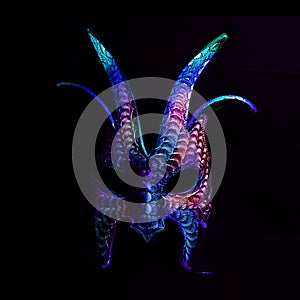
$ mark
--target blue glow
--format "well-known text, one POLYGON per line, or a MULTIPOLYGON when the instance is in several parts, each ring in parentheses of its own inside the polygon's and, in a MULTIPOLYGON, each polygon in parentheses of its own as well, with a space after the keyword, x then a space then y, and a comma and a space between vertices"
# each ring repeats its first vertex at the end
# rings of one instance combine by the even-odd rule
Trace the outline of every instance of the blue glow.
POLYGON ((252 111, 256 113, 257 111, 257 109, 253 103, 247 99, 240 96, 234 95, 223 95, 225 96, 220 96, 208 101, 203 104, 195 111, 193 116, 189 121, 187 127, 189 127, 195 119, 197 119, 198 116, 206 107, 218 102, 226 100, 237 100, 245 103, 250 107, 252 111))
POLYGON ((200 223, 201 225, 205 230, 207 227, 206 221, 205 223, 201 218, 200 223))
POLYGON ((129 226, 137 232, 137 233, 141 234, 143 238, 147 243, 152 239, 154 235, 161 231, 165 229, 165 226, 164 219, 162 219, 157 221, 145 223, 134 223, 129 226))
MULTIPOLYGON (((164 113, 165 116, 167 116, 171 113, 172 107, 176 101, 184 114, 184 122, 186 122, 188 117, 188 110, 190 98, 190 95, 193 89, 195 83, 198 78, 202 72, 207 66, 214 56, 219 50, 227 39, 228 37, 226 33, 223 33, 203 48, 184 68, 180 74, 170 94, 164 113), (187 94, 185 97, 184 102, 181 103, 177 101, 178 90, 178 86, 185 85, 188 87, 187 94)), ((163 121, 161 125, 160 134, 163 135, 170 123, 164 120, 168 119, 163 117, 163 121)))
MULTIPOLYGON (((112 86, 117 85, 124 82, 127 95, 130 100, 133 104, 137 116, 138 116, 138 112, 134 97, 124 75, 122 73, 113 57, 106 49, 95 35, 90 29, 87 28, 88 34, 104 68, 107 73, 112 86)), ((140 123, 139 118, 137 118, 137 124, 140 140, 141 146, 146 156, 150 156, 147 151, 143 140, 143 136, 140 123)), ((120 104, 118 100, 118 91, 116 91, 115 96, 116 107, 119 108, 120 104)))
POLYGON ((87 29, 88 33, 89 36, 101 62, 102 63, 105 70, 108 74, 110 80, 112 84, 113 85, 117 84, 126 80, 124 76, 121 71, 120 71, 116 62, 112 56, 100 42, 91 31, 90 29, 87 29))
POLYGON ((113 127, 114 129, 115 127, 114 120, 107 106, 106 105, 97 95, 87 88, 79 84, 74 83, 70 82, 62 82, 57 84, 58 88, 60 86, 74 86, 79 88, 85 91, 96 99, 102 106, 107 113, 108 116, 110 120, 113 127))
POLYGON ((179 76, 177 80, 178 82, 182 83, 186 83, 189 87, 193 88, 193 86, 200 75, 205 68, 227 39, 228 37, 226 33, 224 33, 218 37, 202 49, 188 64, 183 70, 179 76))

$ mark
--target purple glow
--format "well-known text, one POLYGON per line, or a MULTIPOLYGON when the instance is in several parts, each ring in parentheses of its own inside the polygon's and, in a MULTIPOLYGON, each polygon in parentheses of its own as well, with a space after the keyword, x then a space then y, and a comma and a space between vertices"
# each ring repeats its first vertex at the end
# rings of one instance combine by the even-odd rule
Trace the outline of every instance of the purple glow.
POLYGON ((60 86, 74 86, 79 88, 85 91, 96 99, 102 106, 107 113, 108 116, 110 120, 113 127, 115 128, 114 119, 113 119, 109 110, 105 103, 94 93, 90 90, 82 85, 70 82, 62 82, 57 84, 58 88, 60 86))

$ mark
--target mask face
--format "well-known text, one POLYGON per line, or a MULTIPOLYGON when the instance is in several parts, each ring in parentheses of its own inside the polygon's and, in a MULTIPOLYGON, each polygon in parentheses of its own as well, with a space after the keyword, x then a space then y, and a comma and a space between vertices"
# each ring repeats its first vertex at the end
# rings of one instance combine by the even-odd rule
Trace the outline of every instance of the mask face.
MULTIPOLYGON (((170 219, 180 226, 183 238, 183 244, 181 254, 181 265, 186 269, 190 270, 189 262, 193 248, 197 245, 199 226, 206 228, 206 223, 212 207, 212 197, 210 168, 212 156, 205 130, 208 119, 202 112, 209 104, 225 100, 235 100, 245 102, 253 111, 257 111, 253 104, 245 98, 233 95, 218 97, 205 103, 199 107, 193 116, 189 116, 188 111, 190 98, 195 82, 216 53, 227 39, 227 34, 222 34, 201 50, 187 65, 180 74, 171 91, 164 112, 159 132, 153 140, 149 150, 149 143, 144 139, 139 122, 132 121, 139 118, 137 107, 131 90, 124 76, 111 54, 107 51, 94 33, 88 30, 88 34, 111 83, 116 103, 116 110, 110 114, 100 134, 101 142, 97 155, 97 166, 100 174, 110 191, 125 201, 121 203, 116 214, 116 218, 109 217, 111 208, 107 207, 105 212, 96 210, 95 225, 99 257, 103 268, 108 267, 111 261, 112 247, 116 226, 125 210, 127 201, 139 203, 145 203, 145 210, 140 216, 140 222, 132 222, 130 226, 148 242, 158 232, 165 228, 165 220, 170 219), (143 178, 145 188, 132 187, 123 183, 115 172, 115 165, 125 177, 129 166, 137 176, 143 178), (170 209, 170 214, 160 218, 157 210, 170 209), (157 207, 150 203, 155 203, 162 198, 164 207, 157 207), (136 132, 139 132, 139 138, 136 138, 136 132)), ((98 193, 100 203, 103 198, 108 203, 110 196, 100 189, 98 193)), ((96 95, 83 86, 70 83, 61 83, 77 86, 84 89, 96 98, 96 95)))

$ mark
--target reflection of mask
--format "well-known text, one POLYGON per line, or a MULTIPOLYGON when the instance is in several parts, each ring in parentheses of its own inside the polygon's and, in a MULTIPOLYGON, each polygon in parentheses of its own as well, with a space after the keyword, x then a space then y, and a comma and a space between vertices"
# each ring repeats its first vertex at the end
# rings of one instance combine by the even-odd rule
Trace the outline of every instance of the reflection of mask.
MULTIPOLYGON (((181 229, 184 239, 181 257, 181 263, 184 268, 189 269, 188 262, 191 256, 191 251, 197 244, 199 226, 206 228, 206 223, 211 210, 211 185, 210 164, 211 158, 208 141, 205 132, 207 117, 200 113, 208 105, 225 99, 242 101, 256 111, 254 105, 244 98, 237 96, 222 96, 209 101, 200 107, 192 117, 188 116, 188 110, 191 92, 196 81, 202 71, 227 39, 227 35, 223 34, 209 44, 183 69, 171 91, 164 114, 158 137, 152 151, 149 154, 141 133, 139 139, 135 139, 135 132, 141 128, 132 122, 133 117, 138 117, 137 107, 130 89, 124 77, 110 53, 101 44, 95 34, 89 30, 88 34, 107 73, 114 90, 115 99, 118 108, 110 117, 111 124, 106 121, 105 137, 100 148, 101 152, 97 160, 97 164, 100 174, 107 177, 111 184, 107 181, 110 190, 122 198, 131 201, 147 203, 163 198, 167 209, 171 209, 172 213, 156 221, 147 222, 158 212, 150 205, 141 216, 141 223, 131 223, 131 227, 137 232, 140 233, 147 242, 158 232, 164 229, 164 219, 170 219, 176 222, 181 229), (126 187, 120 192, 120 186, 111 161, 113 155, 117 156, 116 162, 120 170, 128 159, 128 152, 130 164, 135 173, 141 176, 147 176, 147 188, 137 188, 131 189, 126 187), (173 190, 174 185, 185 173, 195 179, 182 190, 173 190), (121 133, 113 149, 112 141, 119 128, 121 133), (166 164, 166 168, 161 167, 162 161, 166 164), (157 177, 162 179, 157 181, 157 177)), ((101 212, 97 212, 95 219, 98 250, 100 255, 102 267, 107 267, 110 263, 115 228, 118 221, 109 217, 101 212)), ((98 196, 105 198, 106 194, 100 191, 98 196)), ((122 207, 120 207, 120 217, 122 213, 122 207)))

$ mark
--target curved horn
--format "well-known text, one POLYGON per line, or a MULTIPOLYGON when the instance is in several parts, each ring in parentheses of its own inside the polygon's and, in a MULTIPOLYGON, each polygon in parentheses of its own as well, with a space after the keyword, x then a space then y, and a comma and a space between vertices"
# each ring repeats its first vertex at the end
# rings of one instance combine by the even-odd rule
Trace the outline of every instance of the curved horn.
POLYGON ((198 116, 206 107, 211 105, 217 102, 220 102, 226 100, 231 100, 240 101, 247 104, 248 107, 255 113, 257 112, 257 108, 256 107, 252 102, 245 98, 240 96, 234 95, 226 95, 222 96, 219 96, 208 101, 202 104, 194 113, 190 120, 188 121, 187 128, 190 128, 194 121, 195 122, 196 121, 198 116))
POLYGON ((129 119, 131 119, 133 112, 136 108, 131 105, 134 100, 132 93, 129 86, 126 82, 126 78, 125 77, 119 68, 118 65, 112 56, 105 48, 93 32, 88 28, 88 34, 93 45, 104 68, 107 73, 110 82, 112 86, 115 97, 116 105, 119 110, 118 121, 120 122, 120 126, 129 119))
POLYGON ((161 123, 160 134, 163 139, 159 145, 163 153, 172 153, 172 149, 174 149, 178 139, 178 134, 183 126, 186 127, 190 97, 195 83, 198 78, 207 65, 223 44, 227 39, 227 35, 224 33, 218 37, 201 50, 187 65, 180 74, 171 91, 165 111, 162 124, 161 123))
POLYGON ((70 82, 61 82, 57 84, 58 88, 60 86, 72 86, 77 87, 83 90, 92 96, 97 100, 99 104, 101 104, 103 108, 106 112, 110 120, 113 127, 114 129, 115 127, 114 120, 112 116, 110 111, 104 102, 94 93, 90 90, 84 86, 76 83, 70 82))
MULTIPOLYGON (((125 150, 129 150, 134 142, 135 140, 134 125, 132 119, 134 113, 138 116, 136 104, 131 90, 129 85, 126 81, 125 77, 119 68, 118 65, 113 57, 105 48, 93 32, 88 28, 88 34, 93 45, 104 68, 108 75, 109 80, 112 86, 118 111, 118 118, 117 122, 119 127, 123 127, 121 137, 127 136, 121 141, 124 146, 125 150)), ((141 126, 138 120, 137 125, 140 136, 141 144, 143 151, 147 155, 142 138, 141 126)), ((119 144, 118 148, 122 147, 119 144)))

